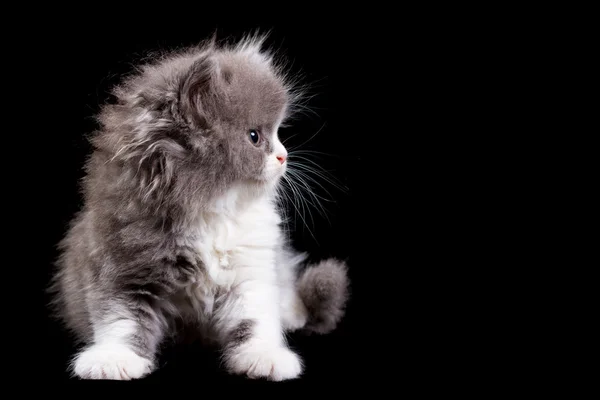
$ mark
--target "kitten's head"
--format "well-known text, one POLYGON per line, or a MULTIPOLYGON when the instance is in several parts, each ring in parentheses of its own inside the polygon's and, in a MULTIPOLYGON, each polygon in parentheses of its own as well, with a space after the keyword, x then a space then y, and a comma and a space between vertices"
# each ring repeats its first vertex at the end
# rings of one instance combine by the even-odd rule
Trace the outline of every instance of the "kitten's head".
POLYGON ((261 51, 262 38, 251 38, 229 47, 218 47, 213 41, 193 50, 166 56, 141 69, 141 73, 131 78, 115 91, 119 103, 105 107, 100 117, 104 129, 95 141, 96 146, 107 151, 113 162, 121 162, 136 169, 140 191, 147 198, 183 197, 200 195, 204 198, 220 193, 235 184, 266 190, 273 189, 285 171, 287 152, 278 137, 278 128, 289 115, 296 96, 270 55, 261 51))

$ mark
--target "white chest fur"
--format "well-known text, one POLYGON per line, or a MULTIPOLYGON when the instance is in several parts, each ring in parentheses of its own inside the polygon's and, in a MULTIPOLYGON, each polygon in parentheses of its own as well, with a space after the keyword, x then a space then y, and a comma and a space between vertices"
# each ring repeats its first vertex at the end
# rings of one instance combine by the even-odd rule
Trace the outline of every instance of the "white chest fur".
POLYGON ((280 229, 278 225, 281 220, 269 198, 254 200, 245 204, 225 197, 211 210, 200 214, 194 227, 188 236, 188 246, 194 248, 202 264, 195 282, 186 290, 195 306, 210 314, 213 308, 216 293, 225 293, 246 282, 255 279, 274 279, 275 257, 275 249, 280 239, 280 229))

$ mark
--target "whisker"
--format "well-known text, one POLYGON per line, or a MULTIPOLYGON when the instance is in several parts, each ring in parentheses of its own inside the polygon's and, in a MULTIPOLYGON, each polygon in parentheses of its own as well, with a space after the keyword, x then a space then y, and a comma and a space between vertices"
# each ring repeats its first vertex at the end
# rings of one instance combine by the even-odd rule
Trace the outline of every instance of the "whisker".
POLYGON ((303 215, 306 216, 306 211, 308 211, 311 222, 314 226, 314 220, 310 211, 310 209, 306 203, 306 199, 302 195, 302 190, 290 176, 290 183, 292 183, 293 188, 296 194, 296 197, 300 204, 303 211, 303 215))
POLYGON ((325 126, 327 124, 323 124, 317 131, 315 134, 314 134, 307 140, 303 143, 299 145, 291 147, 290 148, 288 151, 288 154, 296 149, 305 145, 309 142, 320 133, 325 126))
POLYGON ((320 155, 337 158, 341 158, 341 156, 335 154, 322 152, 320 151, 306 149, 302 149, 300 150, 296 150, 290 151, 288 152, 290 156, 295 156, 299 154, 308 154, 310 155, 315 154, 320 155))
POLYGON ((290 162, 290 168, 295 168, 298 170, 302 170, 313 174, 317 176, 341 191, 345 193, 350 189, 340 182, 333 176, 331 174, 324 170, 319 171, 308 166, 303 164, 299 163, 290 162))
MULTIPOLYGON (((316 238, 308 223, 314 226, 315 220, 314 210, 331 225, 330 215, 327 204, 336 203, 331 192, 332 187, 346 194, 350 189, 332 173, 311 158, 319 159, 325 156, 339 158, 341 156, 320 151, 302 148, 310 143, 327 125, 323 124, 317 131, 301 144, 288 147, 288 168, 282 179, 281 202, 287 203, 289 211, 294 213, 294 222, 298 217, 316 242, 316 238)), ((285 139, 284 144, 298 135, 297 133, 285 139)))
POLYGON ((297 134, 294 134, 290 136, 283 140, 282 144, 285 146, 285 143, 289 140, 290 140, 298 135, 300 133, 295 133, 297 134))
MULTIPOLYGON (((310 228, 307 223, 303 215, 296 204, 296 197, 292 195, 292 201, 291 203, 294 208, 297 212, 298 215, 302 220, 305 226, 317 244, 318 244, 318 242, 315 236, 310 228)), ((293 193, 296 193, 294 186, 291 180, 288 175, 283 175, 284 180, 289 186, 293 193)))
POLYGON ((309 190, 309 194, 313 196, 317 197, 325 201, 334 202, 334 200, 328 199, 317 194, 312 190, 313 188, 304 180, 307 180, 315 184, 320 187, 331 197, 331 194, 326 188, 317 181, 304 172, 300 170, 295 170, 290 167, 290 174, 296 176, 304 182, 309 190))
POLYGON ((310 204, 315 207, 320 214, 327 219, 328 223, 331 223, 326 211, 322 204, 319 200, 319 198, 329 202, 330 200, 324 198, 314 193, 312 189, 308 183, 300 175, 296 175, 297 171, 290 171, 291 175, 298 179, 300 186, 305 188, 308 195, 312 196, 314 202, 308 199, 304 198, 303 199, 310 204))

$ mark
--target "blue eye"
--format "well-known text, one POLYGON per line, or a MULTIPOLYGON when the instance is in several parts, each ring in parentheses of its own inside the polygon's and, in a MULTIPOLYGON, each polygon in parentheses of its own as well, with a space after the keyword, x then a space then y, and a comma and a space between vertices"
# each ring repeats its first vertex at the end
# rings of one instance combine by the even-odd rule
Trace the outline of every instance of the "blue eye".
POLYGON ((260 140, 260 136, 258 131, 256 130, 250 130, 249 133, 250 139, 254 144, 258 144, 260 140))

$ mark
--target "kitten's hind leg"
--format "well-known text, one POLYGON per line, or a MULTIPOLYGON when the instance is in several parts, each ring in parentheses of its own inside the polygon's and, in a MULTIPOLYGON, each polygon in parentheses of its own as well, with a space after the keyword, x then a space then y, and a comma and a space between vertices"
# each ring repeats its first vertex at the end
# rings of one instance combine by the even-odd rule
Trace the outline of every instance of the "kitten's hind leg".
POLYGON ((110 304, 105 301, 105 311, 94 317, 93 328, 94 335, 92 343, 82 350, 74 359, 72 365, 73 372, 77 377, 85 379, 128 380, 142 378, 154 370, 154 358, 157 345, 163 334, 162 324, 154 310, 141 304, 135 304, 111 301, 110 304))
POLYGON ((284 330, 289 332, 298 330, 304 327, 308 319, 308 312, 300 296, 296 287, 299 266, 306 259, 306 255, 302 253, 296 253, 289 249, 280 249, 277 255, 277 268, 278 284, 280 288, 280 297, 279 301, 282 325, 284 330))
POLYGON ((285 286, 281 288, 281 294, 280 307, 282 324, 284 331, 291 332, 304 328, 307 324, 309 315, 307 309, 299 295, 293 282, 291 286, 285 286))

